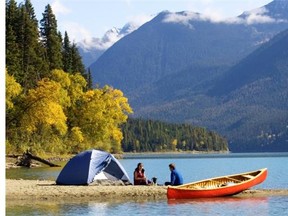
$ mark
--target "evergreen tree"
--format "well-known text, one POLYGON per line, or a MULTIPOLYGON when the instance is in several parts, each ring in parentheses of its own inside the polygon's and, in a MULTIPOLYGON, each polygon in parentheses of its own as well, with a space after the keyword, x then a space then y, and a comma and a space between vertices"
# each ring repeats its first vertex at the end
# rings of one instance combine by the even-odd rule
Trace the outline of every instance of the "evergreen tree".
POLYGON ((122 144, 122 148, 124 152, 139 151, 143 152, 150 151, 191 151, 195 150, 202 151, 228 151, 228 145, 227 140, 214 132, 198 127, 193 127, 192 125, 182 124, 168 123, 157 121, 148 120, 134 119, 129 118, 127 122, 122 127, 123 137, 122 144))
POLYGON ((86 82, 87 80, 87 90, 91 90, 93 88, 93 84, 92 75, 90 69, 91 68, 88 68, 87 77, 86 82))
POLYGON ((65 72, 72 73, 72 58, 71 45, 68 35, 68 34, 65 30, 65 33, 63 43, 63 49, 62 53, 63 63, 63 69, 65 72))
POLYGON ((26 90, 35 87, 39 80, 47 75, 48 71, 47 63, 45 63, 44 54, 44 50, 39 42, 38 21, 35 14, 34 9, 30 1, 31 0, 26 0, 24 4, 20 8, 20 15, 18 23, 19 25, 18 30, 19 28, 18 35, 18 43, 20 48, 21 56, 21 69, 23 73, 23 80, 21 84, 25 91, 26 90))
POLYGON ((85 67, 83 63, 77 47, 75 43, 71 44, 70 40, 69 39, 68 33, 65 31, 65 33, 62 48, 63 68, 64 71, 72 74, 79 73, 84 77, 89 85, 87 88, 87 89, 91 89, 92 87, 91 83, 89 82, 92 82, 91 77, 91 73, 90 75, 86 73, 85 67))
POLYGON ((17 8, 16 2, 13 0, 6 3, 6 63, 9 73, 13 75, 17 81, 21 84, 25 92, 30 88, 34 87, 39 80, 47 74, 48 69, 45 63, 44 56, 44 50, 39 42, 38 22, 35 15, 33 7, 30 1, 31 0, 27 0, 17 8))
POLYGON ((19 10, 17 6, 17 3, 13 0, 11 0, 6 2, 6 66, 8 70, 9 74, 13 75, 18 82, 22 80, 23 74, 21 73, 20 60, 21 55, 19 51, 19 46, 17 43, 17 39, 16 35, 17 31, 17 25, 19 14, 19 10))
POLYGON ((43 14, 43 17, 40 22, 40 34, 43 45, 45 47, 46 51, 47 58, 49 62, 49 68, 50 70, 55 69, 61 69, 63 68, 62 59, 62 42, 60 37, 57 31, 57 22, 54 14, 53 13, 51 6, 48 4, 45 8, 45 10, 43 14))
POLYGON ((82 59, 80 55, 77 47, 75 43, 73 43, 71 47, 71 51, 72 65, 72 72, 75 73, 79 73, 83 76, 85 77, 85 67, 83 63, 82 64, 82 59))

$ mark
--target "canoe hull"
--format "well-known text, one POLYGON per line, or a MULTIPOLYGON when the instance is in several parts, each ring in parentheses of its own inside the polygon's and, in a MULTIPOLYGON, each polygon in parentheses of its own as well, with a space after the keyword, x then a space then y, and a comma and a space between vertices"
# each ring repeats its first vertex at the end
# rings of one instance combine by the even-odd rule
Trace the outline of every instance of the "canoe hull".
MULTIPOLYGON (((186 185, 173 187, 174 186, 169 186, 167 190, 167 198, 170 199, 184 199, 203 198, 220 197, 225 196, 229 196, 234 195, 252 187, 263 182, 266 178, 268 173, 266 167, 265 169, 260 170, 258 175, 252 178, 242 182, 232 185, 223 186, 216 188, 208 188, 198 189, 184 188, 190 186, 188 185, 193 185, 193 183, 187 184, 186 185)), ((250 174, 248 173, 242 173, 244 174, 239 174, 235 175, 227 176, 228 178, 231 177, 241 175, 250 174)), ((213 178, 216 179, 222 179, 226 177, 219 177, 217 178, 213 178)), ((213 179, 209 180, 213 182, 213 179)), ((208 180, 202 180, 205 181, 210 181, 208 180)))

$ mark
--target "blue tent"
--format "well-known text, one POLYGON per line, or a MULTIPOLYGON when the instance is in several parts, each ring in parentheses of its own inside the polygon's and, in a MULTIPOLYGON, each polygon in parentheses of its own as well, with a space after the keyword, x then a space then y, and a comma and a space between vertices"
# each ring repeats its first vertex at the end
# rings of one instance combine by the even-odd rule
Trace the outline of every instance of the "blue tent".
POLYGON ((130 183, 129 177, 125 170, 117 159, 111 154, 107 152, 93 149, 94 150, 88 150, 80 153, 73 157, 65 166, 60 173, 56 181, 56 184, 63 185, 87 185, 91 183, 97 179, 121 180, 125 183, 130 183))

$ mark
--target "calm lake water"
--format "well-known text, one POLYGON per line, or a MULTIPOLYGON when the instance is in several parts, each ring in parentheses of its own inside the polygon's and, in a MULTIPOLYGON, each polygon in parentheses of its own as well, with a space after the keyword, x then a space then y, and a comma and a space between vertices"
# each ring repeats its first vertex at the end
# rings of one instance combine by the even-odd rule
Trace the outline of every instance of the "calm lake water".
MULTIPOLYGON (((102 216, 111 215, 148 215, 152 216, 161 215, 245 215, 288 215, 288 196, 267 196, 269 197, 245 198, 228 197, 224 198, 173 201, 161 200, 146 200, 137 201, 133 200, 125 201, 118 200, 114 201, 71 203, 64 202, 58 203, 52 202, 22 203, 6 203, 6 215, 73 215, 98 215, 102 216)), ((264 154, 254 154, 202 155, 180 154, 182 155, 139 155, 141 156, 129 155, 120 161, 132 180, 133 172, 138 162, 143 162, 148 178, 157 177, 160 184, 168 180, 170 173, 168 167, 168 163, 175 163, 178 170, 182 173, 185 183, 212 177, 243 172, 250 171, 265 167, 268 168, 268 177, 263 183, 253 188, 274 189, 288 189, 288 153, 268 153, 264 154)), ((62 168, 48 168, 18 169, 11 169, 6 171, 6 178, 39 179, 44 179, 55 180, 62 168)))

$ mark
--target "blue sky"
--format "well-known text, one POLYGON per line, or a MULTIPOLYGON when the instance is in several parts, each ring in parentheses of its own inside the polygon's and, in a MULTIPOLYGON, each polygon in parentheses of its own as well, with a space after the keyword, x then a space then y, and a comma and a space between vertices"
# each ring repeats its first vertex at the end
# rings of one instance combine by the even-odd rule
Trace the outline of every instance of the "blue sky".
POLYGON ((105 32, 113 27, 122 27, 127 23, 131 21, 138 24, 143 23, 161 11, 168 10, 172 12, 187 11, 198 12, 220 19, 238 16, 243 12, 249 10, 263 6, 272 1, 273 0, 31 0, 35 10, 38 20, 40 20, 47 4, 51 4, 53 12, 56 16, 59 30, 63 33, 67 31, 71 41, 78 42, 81 40, 93 37, 102 37, 105 32))

